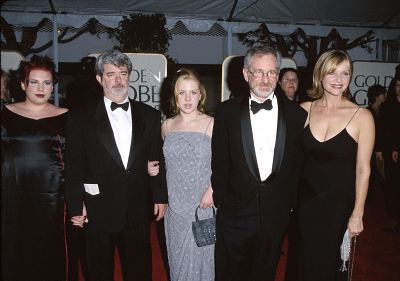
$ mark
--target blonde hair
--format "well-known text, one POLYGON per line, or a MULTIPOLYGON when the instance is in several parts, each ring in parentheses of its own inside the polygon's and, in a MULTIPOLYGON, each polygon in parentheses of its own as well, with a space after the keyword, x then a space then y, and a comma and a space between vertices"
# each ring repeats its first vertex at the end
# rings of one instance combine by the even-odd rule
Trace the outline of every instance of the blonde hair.
POLYGON ((197 83, 197 84, 199 88, 201 97, 198 105, 197 108, 199 111, 204 113, 204 108, 206 97, 206 91, 203 85, 200 80, 199 76, 196 71, 186 68, 180 68, 176 73, 173 80, 172 81, 171 89, 173 93, 173 97, 171 100, 171 104, 173 111, 174 115, 175 115, 179 114, 180 110, 178 104, 178 98, 179 92, 178 94, 177 87, 178 83, 179 83, 184 80, 191 80, 197 83))
MULTIPOLYGON (((353 73, 353 67, 351 59, 347 52, 340 50, 332 50, 326 52, 321 55, 316 64, 313 71, 313 82, 312 89, 308 93, 310 97, 315 99, 319 99, 323 96, 324 92, 322 81, 328 74, 333 73, 340 64, 344 62, 348 62, 350 66, 350 81, 353 73)), ((350 99, 351 95, 348 88, 344 90, 343 97, 349 99, 350 99)))

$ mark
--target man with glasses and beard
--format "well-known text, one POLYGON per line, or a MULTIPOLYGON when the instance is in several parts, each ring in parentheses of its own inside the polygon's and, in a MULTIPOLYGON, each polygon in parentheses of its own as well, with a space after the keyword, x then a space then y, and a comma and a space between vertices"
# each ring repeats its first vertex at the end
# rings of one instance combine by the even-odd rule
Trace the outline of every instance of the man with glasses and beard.
POLYGON ((280 95, 275 95, 274 91, 277 84, 280 65, 280 55, 275 49, 268 47, 256 47, 248 50, 244 60, 243 75, 249 86, 251 93, 227 101, 221 104, 216 111, 212 143, 212 181, 214 202, 218 209, 217 215, 216 268, 216 281, 262 281, 274 280, 277 263, 280 255, 282 242, 291 210, 295 204, 301 158, 300 138, 306 117, 306 112, 280 95))

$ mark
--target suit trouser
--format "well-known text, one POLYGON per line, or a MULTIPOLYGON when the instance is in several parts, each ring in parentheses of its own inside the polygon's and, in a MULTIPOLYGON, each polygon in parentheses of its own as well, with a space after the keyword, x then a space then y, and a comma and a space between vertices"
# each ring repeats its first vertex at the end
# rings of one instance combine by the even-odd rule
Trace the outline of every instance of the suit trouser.
MULTIPOLYGON (((216 281, 273 281, 275 277, 276 267, 281 253, 281 249, 283 234, 270 234, 274 231, 266 231, 269 233, 260 234, 260 216, 258 210, 257 202, 255 201, 244 209, 239 212, 241 213, 232 218, 228 218, 221 220, 217 215, 217 236, 215 250, 216 281)), ((267 226, 272 228, 275 226, 267 226)))
POLYGON ((101 281, 110 281, 114 280, 114 259, 115 249, 118 247, 124 279, 124 281, 151 281, 151 248, 149 238, 149 224, 137 226, 126 226, 119 232, 115 232, 111 233, 102 231, 88 225, 86 236, 87 261, 90 280, 101 281))

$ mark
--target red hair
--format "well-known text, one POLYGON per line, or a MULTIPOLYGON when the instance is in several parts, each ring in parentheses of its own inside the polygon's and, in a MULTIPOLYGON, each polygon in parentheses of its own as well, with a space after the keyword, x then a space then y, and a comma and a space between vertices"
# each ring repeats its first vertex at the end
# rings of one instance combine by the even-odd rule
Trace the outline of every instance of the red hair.
POLYGON ((31 61, 23 61, 20 63, 19 70, 19 75, 20 81, 27 85, 29 76, 32 70, 41 70, 49 72, 52 76, 53 83, 57 82, 57 77, 56 79, 57 74, 55 70, 55 65, 49 57, 45 56, 39 56, 35 55, 29 60, 31 61))

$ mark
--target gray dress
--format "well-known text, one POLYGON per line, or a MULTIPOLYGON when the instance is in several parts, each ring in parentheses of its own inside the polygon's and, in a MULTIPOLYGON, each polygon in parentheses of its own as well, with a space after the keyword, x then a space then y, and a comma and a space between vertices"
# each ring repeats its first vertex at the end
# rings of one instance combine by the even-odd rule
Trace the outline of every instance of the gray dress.
MULTIPOLYGON (((210 184, 211 168, 211 140, 209 136, 203 133, 195 132, 171 132, 166 135, 163 150, 166 163, 169 203, 165 218, 165 231, 170 272, 171 281, 201 281, 214 280, 214 245, 202 247, 197 247, 194 240, 191 225, 194 220, 194 212, 200 201, 202 195, 210 184)), ((212 209, 198 210, 199 218, 212 217, 212 209)))

